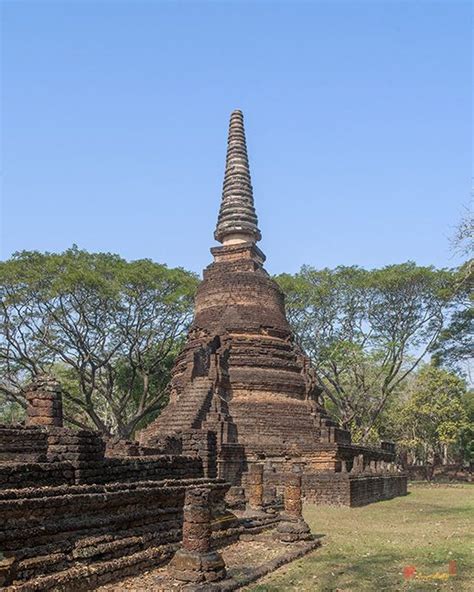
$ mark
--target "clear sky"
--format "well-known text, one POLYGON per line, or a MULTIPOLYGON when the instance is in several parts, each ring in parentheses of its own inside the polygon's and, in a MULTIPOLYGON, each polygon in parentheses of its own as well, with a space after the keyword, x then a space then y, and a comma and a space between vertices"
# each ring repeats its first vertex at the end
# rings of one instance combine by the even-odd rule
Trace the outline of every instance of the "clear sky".
POLYGON ((269 272, 296 272, 304 262, 317 267, 356 264, 370 268, 412 259, 421 264, 454 266, 448 239, 470 197, 472 172, 471 144, 472 60, 470 3, 447 0, 435 3, 411 1, 249 2, 73 1, 2 1, 2 163, 1 258, 23 249, 61 251, 74 243, 87 250, 116 252, 128 259, 147 258, 199 272, 211 259, 209 252, 220 199, 229 113, 237 107, 244 111, 255 199, 269 272))

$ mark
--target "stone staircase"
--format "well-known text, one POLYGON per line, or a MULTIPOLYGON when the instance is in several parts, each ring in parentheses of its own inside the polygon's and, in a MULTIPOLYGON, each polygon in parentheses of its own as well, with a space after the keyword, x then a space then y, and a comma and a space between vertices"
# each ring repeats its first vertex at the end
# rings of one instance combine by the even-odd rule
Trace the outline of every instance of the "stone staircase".
POLYGON ((173 435, 191 429, 199 429, 210 408, 213 391, 213 382, 207 377, 196 377, 189 385, 187 389, 168 404, 157 419, 147 428, 141 432, 140 439, 141 444, 147 444, 152 443, 155 439, 173 435))

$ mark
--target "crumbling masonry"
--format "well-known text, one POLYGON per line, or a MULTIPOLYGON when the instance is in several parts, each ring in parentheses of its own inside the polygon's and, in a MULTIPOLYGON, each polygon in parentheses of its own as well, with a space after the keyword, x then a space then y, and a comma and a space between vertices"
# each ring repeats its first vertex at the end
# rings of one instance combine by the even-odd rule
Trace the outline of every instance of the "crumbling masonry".
POLYGON ((255 211, 242 113, 237 110, 231 114, 222 200, 215 235, 222 246, 211 248, 215 261, 206 268, 195 302, 195 317, 185 346, 177 360, 172 374, 170 402, 159 418, 141 433, 140 440, 143 445, 158 445, 166 435, 177 435, 190 428, 214 431, 217 435, 218 475, 233 485, 227 499, 235 504, 242 503, 249 466, 263 462, 265 488, 273 486, 283 490, 285 476, 296 462, 301 468, 304 497, 318 503, 360 505, 406 493, 406 478, 395 469, 395 451, 392 444, 383 442, 381 448, 368 448, 351 444, 351 434, 334 423, 323 408, 314 373, 307 358, 297 345, 286 317, 282 292, 263 267, 265 256, 256 244, 261 238, 255 211))
MULTIPOLYGON (((283 294, 263 268, 265 257, 256 244, 261 238, 253 202, 242 113, 236 110, 231 116, 223 194, 215 236, 222 245, 211 249, 215 261, 207 268, 196 297, 195 316, 186 345, 176 361, 172 375, 169 403, 157 420, 141 433, 138 442, 104 441, 96 432, 71 430, 63 426, 61 386, 49 376, 38 376, 27 391, 27 419, 24 424, 0 426, 0 588, 10 591, 87 590, 169 562, 170 589, 220 585, 236 588, 229 580, 219 549, 237 540, 246 541, 263 530, 276 527, 274 538, 294 547, 288 557, 298 557, 316 547, 301 513, 301 496, 314 503, 360 505, 406 493, 406 477, 396 466, 394 445, 387 443, 376 449, 351 444, 350 433, 339 428, 324 411, 311 365, 296 344, 285 315, 283 294)), ((254 576, 267 572, 259 567, 254 576)))

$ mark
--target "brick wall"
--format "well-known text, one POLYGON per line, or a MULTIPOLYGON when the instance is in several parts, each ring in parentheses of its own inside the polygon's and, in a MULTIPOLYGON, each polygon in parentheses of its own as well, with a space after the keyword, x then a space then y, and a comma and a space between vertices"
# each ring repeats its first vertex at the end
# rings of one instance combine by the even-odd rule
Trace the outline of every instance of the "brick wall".
POLYGON ((216 505, 222 504, 228 486, 222 482, 203 479, 166 482, 141 482, 130 484, 91 485, 50 487, 0 491, 0 547, 6 558, 15 558, 7 583, 19 583, 36 578, 47 578, 27 585, 21 590, 45 590, 62 584, 68 590, 81 590, 130 572, 131 566, 141 570, 148 560, 150 565, 168 557, 175 548, 170 546, 180 541, 182 536, 182 515, 185 490, 189 486, 204 485, 212 489, 212 497, 216 505), (109 565, 104 573, 90 568, 98 562, 109 565), (73 571, 57 574, 73 567, 73 571))
POLYGON ((178 479, 197 478, 203 476, 203 467, 201 458, 184 456, 153 456, 148 457, 110 458, 98 463, 79 463, 75 465, 76 483, 102 483, 125 482, 143 481, 147 480, 154 481, 166 479, 178 479))
POLYGON ((48 442, 46 430, 39 427, 34 426, 27 428, 22 425, 0 425, 0 463, 7 462, 45 462, 46 460, 48 442))
POLYGON ((376 501, 388 499, 398 496, 407 494, 407 478, 405 474, 396 474, 392 475, 356 476, 350 476, 350 492, 351 506, 361 506, 376 501))
POLYGON ((45 485, 108 483, 120 482, 127 483, 146 480, 153 481, 159 481, 165 479, 177 479, 198 478, 203 476, 202 460, 196 457, 174 456, 157 456, 159 457, 113 458, 97 462, 64 461, 44 463, 0 463, 0 489, 15 489, 45 485))
POLYGON ((31 487, 51 486, 65 484, 75 484, 75 474, 73 465, 69 462, 45 463, 26 463, 0 463, 0 491, 6 489, 17 489, 31 487))
POLYGON ((313 473, 303 475, 303 493, 307 501, 317 504, 326 505, 343 505, 352 507, 365 505, 374 502, 407 494, 407 478, 405 474, 401 473, 373 475, 352 475, 348 473, 313 473))
POLYGON ((199 457, 202 463, 203 476, 213 478, 217 477, 217 448, 216 433, 212 431, 207 431, 195 429, 186 431, 182 433, 182 450, 184 455, 199 457))

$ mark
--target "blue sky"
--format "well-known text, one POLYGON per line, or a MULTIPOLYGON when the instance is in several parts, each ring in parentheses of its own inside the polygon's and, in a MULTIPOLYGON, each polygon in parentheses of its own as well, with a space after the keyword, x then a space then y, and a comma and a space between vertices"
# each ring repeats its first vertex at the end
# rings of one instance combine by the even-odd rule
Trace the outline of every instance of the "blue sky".
POLYGON ((1 258, 21 249, 60 251, 75 243, 88 250, 117 252, 128 259, 147 258, 199 272, 209 261, 223 178, 228 117, 234 107, 244 111, 255 199, 269 272, 295 272, 304 262, 317 267, 356 264, 371 268, 410 259, 422 264, 454 266, 448 239, 469 200, 472 182, 471 127, 471 5, 466 2, 357 2, 228 2, 92 1, 2 1, 2 161, 1 258))

